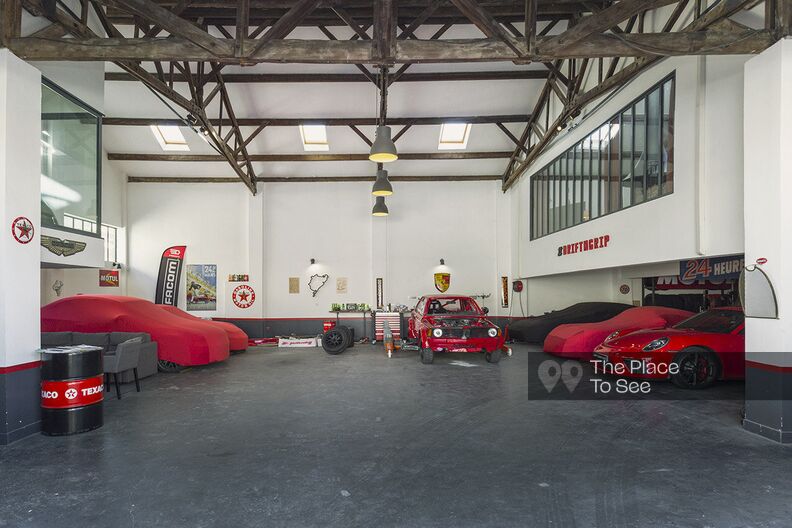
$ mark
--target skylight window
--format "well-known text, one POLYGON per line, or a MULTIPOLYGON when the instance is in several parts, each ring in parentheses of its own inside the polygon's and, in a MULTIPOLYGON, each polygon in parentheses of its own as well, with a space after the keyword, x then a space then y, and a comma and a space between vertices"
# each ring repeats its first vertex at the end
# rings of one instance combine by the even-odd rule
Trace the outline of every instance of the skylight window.
POLYGON ((304 151, 329 151, 329 146, 327 138, 326 125, 299 125, 304 151))
POLYGON ((467 123, 443 123, 441 127, 438 150, 462 150, 466 149, 471 129, 471 124, 467 123))
POLYGON ((190 151, 189 147, 179 127, 177 126, 155 125, 151 125, 152 132, 163 150, 168 151, 190 151))

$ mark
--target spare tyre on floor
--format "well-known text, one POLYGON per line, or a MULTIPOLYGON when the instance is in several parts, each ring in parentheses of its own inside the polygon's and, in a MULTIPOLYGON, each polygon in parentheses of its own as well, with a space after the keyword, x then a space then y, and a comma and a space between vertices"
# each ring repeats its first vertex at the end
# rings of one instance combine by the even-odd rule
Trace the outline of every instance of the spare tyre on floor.
POLYGON ((328 354, 335 355, 339 354, 349 347, 352 341, 352 333, 347 327, 341 326, 336 326, 326 331, 322 336, 322 347, 328 354))
POLYGON ((561 310, 551 312, 544 315, 516 321, 508 326, 508 336, 515 341, 531 343, 542 343, 550 332, 560 324, 581 323, 591 323, 605 321, 634 306, 628 304, 607 302, 584 302, 575 304, 561 310))

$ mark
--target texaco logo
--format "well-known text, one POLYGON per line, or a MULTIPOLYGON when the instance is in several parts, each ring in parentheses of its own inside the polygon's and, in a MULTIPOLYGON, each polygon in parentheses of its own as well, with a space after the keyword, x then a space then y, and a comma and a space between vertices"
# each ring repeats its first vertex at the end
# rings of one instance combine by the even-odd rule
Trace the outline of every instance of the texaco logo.
POLYGON ((67 399, 73 399, 77 397, 78 393, 76 389, 72 388, 65 390, 65 395, 67 399))
POLYGON ((250 286, 245 284, 236 287, 233 291, 232 296, 232 300, 235 305, 240 308, 245 309, 253 305, 255 298, 255 292, 250 286))
POLYGON ((33 239, 34 231, 34 227, 31 221, 27 217, 21 216, 14 219, 11 224, 12 235, 16 241, 22 244, 27 244, 33 239))

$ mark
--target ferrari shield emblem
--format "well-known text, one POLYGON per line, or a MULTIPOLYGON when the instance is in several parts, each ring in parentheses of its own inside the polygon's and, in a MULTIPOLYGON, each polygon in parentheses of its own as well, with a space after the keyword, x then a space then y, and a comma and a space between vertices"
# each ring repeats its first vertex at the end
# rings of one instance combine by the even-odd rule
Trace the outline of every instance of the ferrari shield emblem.
POLYGON ((450 273, 434 273, 434 280, 435 286, 438 291, 442 293, 446 292, 450 286, 450 273))

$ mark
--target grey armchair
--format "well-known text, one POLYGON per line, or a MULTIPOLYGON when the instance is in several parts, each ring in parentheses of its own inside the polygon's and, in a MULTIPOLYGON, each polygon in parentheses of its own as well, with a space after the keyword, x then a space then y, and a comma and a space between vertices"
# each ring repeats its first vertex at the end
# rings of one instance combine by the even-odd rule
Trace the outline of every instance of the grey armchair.
POLYGON ((118 375, 123 372, 133 370, 136 391, 140 393, 140 385, 137 370, 142 342, 142 337, 136 337, 123 342, 118 345, 115 350, 104 354, 103 360, 104 364, 104 370, 106 377, 106 383, 109 387, 109 376, 112 374, 118 399, 121 399, 120 385, 118 375))

